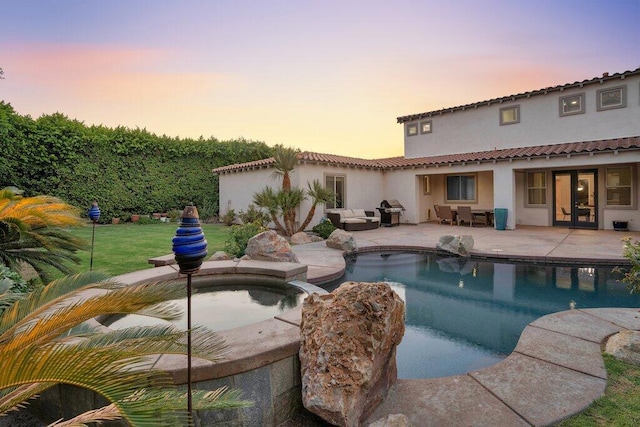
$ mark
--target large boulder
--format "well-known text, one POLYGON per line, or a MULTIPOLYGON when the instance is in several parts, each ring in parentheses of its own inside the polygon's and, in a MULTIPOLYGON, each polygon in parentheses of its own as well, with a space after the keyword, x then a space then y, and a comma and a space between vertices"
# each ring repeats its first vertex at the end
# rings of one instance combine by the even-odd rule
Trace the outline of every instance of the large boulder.
POLYGON ((213 261, 230 260, 231 259, 227 253, 223 251, 217 251, 210 257, 210 259, 208 260, 213 261))
POLYGON ((357 251, 357 244, 352 234, 345 231, 341 229, 335 229, 330 235, 327 239, 326 242, 327 247, 338 249, 342 250, 348 254, 357 251))
POLYGON ((286 239, 279 235, 274 230, 269 230, 256 235, 249 239, 245 253, 250 259, 257 260, 285 262, 291 262, 298 263, 299 261, 286 239))
POLYGON ((290 239, 292 245, 297 245, 311 243, 312 241, 311 237, 306 233, 304 232, 300 232, 293 234, 290 239))
POLYGON ((302 311, 300 360, 301 364, 303 404, 307 409, 333 424, 341 426, 357 426, 368 417, 385 397, 389 388, 397 380, 396 348, 404 334, 404 322, 405 310, 404 303, 387 283, 366 283, 346 282, 328 295, 313 294, 304 300, 302 311))
POLYGON ((451 253, 460 256, 469 256, 469 252, 473 249, 474 243, 473 237, 470 235, 455 236, 451 235, 444 235, 440 237, 439 241, 436 245, 437 249, 451 253))

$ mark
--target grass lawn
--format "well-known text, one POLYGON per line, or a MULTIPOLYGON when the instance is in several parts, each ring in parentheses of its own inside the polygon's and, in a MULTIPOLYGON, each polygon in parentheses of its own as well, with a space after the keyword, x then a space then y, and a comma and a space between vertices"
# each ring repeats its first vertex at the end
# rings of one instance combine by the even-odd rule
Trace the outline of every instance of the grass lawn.
POLYGON ((585 411, 558 424, 559 427, 613 426, 636 426, 640 425, 640 378, 640 367, 622 362, 605 353, 604 357, 608 378, 605 394, 597 400, 585 411))
MULTIPOLYGON (((115 225, 97 225, 95 231, 95 237, 93 263, 93 269, 107 272, 111 275, 117 275, 129 272, 154 267, 147 262, 149 258, 165 255, 172 253, 172 239, 178 226, 178 223, 137 224, 127 223, 115 225)), ((208 252, 212 255, 215 251, 224 250, 224 243, 230 231, 230 227, 218 224, 202 224, 202 228, 208 243, 208 252)), ((93 225, 76 228, 70 231, 75 235, 84 238, 90 245, 93 225)), ((77 253, 82 260, 82 264, 77 267, 78 271, 89 270, 91 249, 77 253)))

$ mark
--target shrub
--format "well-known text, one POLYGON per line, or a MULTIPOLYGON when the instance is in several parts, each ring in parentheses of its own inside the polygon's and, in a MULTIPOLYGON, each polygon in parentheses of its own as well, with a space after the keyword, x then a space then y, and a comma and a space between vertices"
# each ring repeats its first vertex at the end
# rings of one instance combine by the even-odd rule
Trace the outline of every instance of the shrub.
POLYGON ((269 223, 270 219, 269 215, 260 209, 255 207, 252 203, 248 207, 246 214, 242 209, 238 215, 244 224, 256 223, 264 227, 269 223))
POLYGON ((630 237, 622 238, 623 246, 623 256, 631 262, 631 266, 628 272, 617 267, 613 270, 624 273, 624 278, 621 280, 626 283, 631 293, 635 293, 640 292, 640 242, 638 241, 632 242, 630 237))
POLYGON ((320 223, 313 227, 312 230, 314 232, 324 239, 327 239, 330 235, 336 228, 331 221, 327 218, 321 218, 320 223))
POLYGON ((218 198, 212 196, 208 197, 204 197, 201 207, 198 208, 200 219, 204 222, 208 223, 217 218, 219 209, 218 198))
POLYGON ((221 221, 225 224, 229 226, 232 225, 232 224, 236 217, 235 210, 233 209, 229 209, 225 215, 221 216, 221 221))
POLYGON ((40 286, 40 282, 36 279, 26 280, 18 273, 0 264, 0 293, 4 292, 21 293, 27 293, 32 291, 36 288, 40 286))
POLYGON ((233 225, 229 237, 225 243, 225 252, 236 257, 240 257, 244 256, 247 245, 250 238, 266 230, 267 229, 259 224, 253 223, 241 225, 233 225))
POLYGON ((153 218, 147 215, 142 215, 144 216, 140 216, 139 220, 137 222, 138 225, 155 224, 160 222, 160 220, 155 218, 153 218))

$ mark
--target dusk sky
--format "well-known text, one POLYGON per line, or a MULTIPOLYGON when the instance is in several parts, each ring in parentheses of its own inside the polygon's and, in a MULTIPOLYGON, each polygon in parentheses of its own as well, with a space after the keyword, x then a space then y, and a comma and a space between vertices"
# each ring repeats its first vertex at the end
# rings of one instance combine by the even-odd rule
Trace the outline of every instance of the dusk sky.
POLYGON ((5 79, 0 81, 0 99, 11 104, 18 113, 37 116, 59 112, 90 125, 138 127, 159 135, 229 139, 240 137, 299 148, 303 150, 366 158, 403 155, 403 129, 395 117, 460 105, 619 72, 640 68, 640 0, 560 0, 508 1, 496 0, 296 1, 34 0, 1 0, 0 5, 0 63, 5 79))

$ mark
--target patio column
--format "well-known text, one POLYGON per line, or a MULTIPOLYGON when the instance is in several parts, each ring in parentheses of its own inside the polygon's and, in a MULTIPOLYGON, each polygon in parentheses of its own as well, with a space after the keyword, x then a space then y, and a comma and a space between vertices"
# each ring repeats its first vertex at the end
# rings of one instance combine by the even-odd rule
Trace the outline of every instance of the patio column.
POLYGON ((515 204, 516 194, 515 174, 512 168, 497 163, 493 173, 494 197, 494 208, 506 208, 508 211, 506 229, 515 229, 516 221, 516 202, 515 204))

